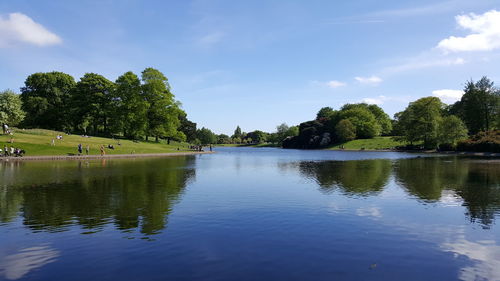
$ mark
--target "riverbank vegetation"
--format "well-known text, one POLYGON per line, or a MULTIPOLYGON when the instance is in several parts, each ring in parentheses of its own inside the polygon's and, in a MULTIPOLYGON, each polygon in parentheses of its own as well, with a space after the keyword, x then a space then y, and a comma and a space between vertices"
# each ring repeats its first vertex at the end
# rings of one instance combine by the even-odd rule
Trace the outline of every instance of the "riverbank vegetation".
MULTIPOLYGON (((114 82, 96 73, 86 73, 77 83, 71 75, 60 72, 36 73, 28 76, 19 96, 10 89, 0 93, 0 124, 28 129, 39 128, 86 136, 117 138, 148 142, 151 136, 158 143, 164 139, 168 145, 171 141, 187 142, 197 145, 208 144, 258 146, 280 146, 285 148, 394 149, 431 149, 500 152, 500 90, 485 76, 476 82, 467 80, 462 99, 451 105, 446 105, 437 97, 424 97, 412 102, 402 111, 395 114, 393 120, 380 106, 364 103, 346 104, 336 110, 330 107, 322 107, 313 120, 303 122, 296 126, 280 125, 271 133, 258 130, 246 133, 238 126, 232 135, 216 134, 207 128, 197 128, 197 124, 189 120, 179 101, 175 99, 166 76, 157 69, 147 67, 139 76, 131 72, 124 73, 114 82)), ((4 133, 8 133, 8 127, 4 126, 4 133)))
POLYGON ((258 144, 267 143, 279 145, 285 148, 316 149, 320 148, 341 149, 426 149, 500 152, 500 92, 486 76, 476 82, 467 80, 462 99, 451 105, 446 105, 437 97, 424 97, 410 103, 403 111, 396 113, 392 119, 377 105, 364 103, 346 104, 337 110, 330 107, 324 107, 319 110, 314 120, 303 122, 296 126, 289 126, 285 124, 278 126, 276 132, 268 133, 256 130, 250 133, 243 133, 238 126, 231 137, 224 135, 214 136, 220 144, 258 144))
MULTIPOLYGON (((97 73, 87 73, 77 81, 70 75, 60 72, 35 73, 28 76, 19 95, 11 90, 0 91, 0 121, 5 135, 10 133, 9 125, 24 129, 43 129, 57 131, 62 135, 71 134, 104 138, 100 143, 109 143, 108 138, 114 138, 134 141, 130 149, 138 151, 137 143, 150 144, 149 139, 153 138, 157 144, 176 142, 188 142, 196 145, 215 143, 215 141, 206 137, 206 128, 197 129, 197 124, 189 120, 179 101, 175 99, 166 76, 155 68, 146 68, 139 76, 129 71, 118 77, 114 82, 97 73)), ((52 147, 48 150, 32 147, 46 142, 33 139, 34 143, 24 142, 23 149, 30 150, 36 154, 42 151, 57 151, 60 147, 52 147)), ((144 147, 143 151, 158 151, 149 147, 144 147)), ((34 132, 33 131, 18 131, 23 137, 25 132, 34 132)), ((10 136, 5 138, 10 140, 10 136)))
POLYGON ((103 147, 105 154, 130 154, 153 153, 165 153, 183 151, 189 150, 189 144, 183 142, 171 141, 169 145, 166 140, 153 141, 137 140, 130 140, 100 137, 93 137, 82 135, 69 135, 62 132, 42 129, 13 129, 12 134, 6 135, 0 135, 0 140, 2 152, 6 146, 10 150, 11 147, 16 148, 21 148, 26 151, 26 154, 30 156, 49 155, 76 155, 79 153, 77 149, 79 144, 83 145, 81 155, 87 155, 86 149, 89 148, 89 155, 99 155, 101 147, 103 147))

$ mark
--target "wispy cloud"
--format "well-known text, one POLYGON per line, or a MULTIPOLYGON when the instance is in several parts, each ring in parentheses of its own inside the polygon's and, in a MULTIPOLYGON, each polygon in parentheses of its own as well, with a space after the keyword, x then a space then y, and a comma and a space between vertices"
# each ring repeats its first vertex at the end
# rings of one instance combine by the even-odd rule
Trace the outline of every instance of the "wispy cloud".
POLYGON ((442 89, 440 90, 436 90, 432 92, 433 95, 440 98, 443 102, 450 104, 455 102, 461 99, 461 98, 464 93, 462 90, 442 89))
POLYGON ((404 62, 390 66, 384 68, 382 72, 385 74, 390 74, 400 72, 430 68, 435 67, 455 66, 464 64, 468 62, 461 57, 453 58, 445 58, 438 56, 430 54, 425 54, 416 57, 407 59, 404 62))
POLYGON ((26 43, 38 46, 46 46, 59 44, 63 41, 59 36, 51 32, 39 23, 37 23, 28 16, 21 13, 12 13, 5 17, 0 16, 0 47, 12 47, 19 43, 26 43))
POLYGON ((366 77, 358 77, 360 76, 353 78, 357 81, 362 84, 377 85, 383 81, 380 77, 373 75, 374 76, 366 77))
POLYGON ((460 15, 455 17, 458 25, 462 28, 471 31, 472 33, 463 37, 459 37, 451 36, 439 42, 436 47, 446 52, 477 51, 488 51, 500 48, 500 11, 492 10, 480 15, 472 13, 467 15, 460 15))
POLYGON ((335 80, 330 81, 326 82, 326 85, 331 88, 336 88, 346 86, 347 84, 343 82, 335 80))

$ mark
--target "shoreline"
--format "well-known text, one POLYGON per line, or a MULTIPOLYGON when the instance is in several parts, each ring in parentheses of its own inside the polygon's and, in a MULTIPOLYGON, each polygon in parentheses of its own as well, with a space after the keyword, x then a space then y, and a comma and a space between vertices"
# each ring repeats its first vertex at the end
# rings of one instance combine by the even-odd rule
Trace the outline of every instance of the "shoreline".
POLYGON ((166 157, 183 156, 203 154, 212 154, 216 152, 210 151, 190 151, 188 152, 183 152, 161 153, 153 153, 131 154, 110 154, 102 156, 100 155, 46 155, 34 156, 12 157, 0 157, 0 161, 28 161, 51 160, 87 160, 105 159, 136 158, 159 157, 166 157))
POLYGON ((375 149, 371 150, 367 149, 363 150, 353 149, 319 149, 322 150, 338 151, 359 152, 396 152, 413 153, 432 154, 455 155, 472 156, 495 157, 500 157, 500 153, 488 152, 481 152, 459 151, 447 151, 425 150, 401 150, 379 149, 375 149))

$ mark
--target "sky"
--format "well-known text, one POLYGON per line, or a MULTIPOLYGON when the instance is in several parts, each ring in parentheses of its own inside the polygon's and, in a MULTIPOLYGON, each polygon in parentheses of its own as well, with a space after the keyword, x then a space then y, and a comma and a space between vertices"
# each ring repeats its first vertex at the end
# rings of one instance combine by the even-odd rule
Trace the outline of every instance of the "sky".
POLYGON ((157 68, 168 77, 173 93, 191 120, 218 133, 232 134, 238 124, 246 133, 258 129, 272 133, 280 123, 295 125, 313 119, 320 108, 327 106, 337 109, 346 103, 363 102, 380 105, 391 117, 419 97, 437 96, 448 104, 460 99, 465 82, 486 76, 500 84, 500 0, 402 1, 395 0, 309 1, 287 0, 259 0, 245 1, 223 0, 164 1, 140 0, 0 0, 0 90, 12 89, 18 92, 28 75, 37 72, 61 71, 70 74, 77 80, 87 72, 98 73, 113 81, 128 70, 138 74, 147 67, 157 68))

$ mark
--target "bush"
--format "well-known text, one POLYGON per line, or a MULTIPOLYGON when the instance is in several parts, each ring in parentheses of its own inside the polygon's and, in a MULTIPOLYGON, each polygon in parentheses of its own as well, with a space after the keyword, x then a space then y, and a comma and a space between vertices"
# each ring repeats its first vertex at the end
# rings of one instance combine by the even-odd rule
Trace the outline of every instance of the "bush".
POLYGON ((481 132, 464 141, 459 142, 457 146, 457 151, 463 151, 486 152, 491 152, 500 153, 500 130, 494 130, 496 131, 481 132))

